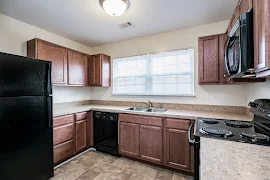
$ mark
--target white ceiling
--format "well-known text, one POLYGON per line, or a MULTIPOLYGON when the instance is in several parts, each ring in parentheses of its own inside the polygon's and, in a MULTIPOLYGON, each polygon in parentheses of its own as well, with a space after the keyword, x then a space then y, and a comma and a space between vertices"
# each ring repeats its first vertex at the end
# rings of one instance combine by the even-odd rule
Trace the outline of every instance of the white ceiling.
POLYGON ((112 17, 106 14, 99 4, 99 0, 0 0, 0 13, 14 18, 38 27, 73 40, 89 46, 95 46, 154 34, 206 24, 230 19, 238 0, 130 0, 131 6, 121 17, 112 17), (135 27, 123 30, 117 25, 128 21, 134 23, 135 27))

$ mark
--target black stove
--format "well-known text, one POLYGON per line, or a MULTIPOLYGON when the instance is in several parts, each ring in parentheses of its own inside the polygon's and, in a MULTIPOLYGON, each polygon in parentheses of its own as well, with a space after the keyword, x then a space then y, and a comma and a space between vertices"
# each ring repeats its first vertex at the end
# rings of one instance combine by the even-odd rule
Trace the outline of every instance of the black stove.
POLYGON ((253 102, 249 103, 250 110, 254 115, 253 121, 238 121, 223 119, 203 118, 199 118, 190 126, 188 136, 190 143, 194 145, 194 179, 199 180, 200 168, 200 138, 202 137, 211 138, 215 138, 219 139, 244 143, 249 143, 257 145, 270 146, 270 99, 258 99, 253 102), (194 135, 195 139, 191 139, 192 135, 192 129, 194 125, 194 135))
POLYGON ((194 132, 195 138, 203 137, 216 138, 226 140, 256 144, 261 145, 265 145, 270 146, 270 100, 259 99, 249 104, 251 106, 250 111, 254 113, 254 117, 253 121, 239 121, 222 119, 204 118, 197 118, 195 125, 195 134, 194 132))

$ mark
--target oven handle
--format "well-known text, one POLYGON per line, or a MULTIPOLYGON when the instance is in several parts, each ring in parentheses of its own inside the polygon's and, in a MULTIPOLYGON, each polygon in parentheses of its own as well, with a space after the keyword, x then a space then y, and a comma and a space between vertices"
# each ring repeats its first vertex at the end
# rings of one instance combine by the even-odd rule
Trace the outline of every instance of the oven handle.
POLYGON ((192 140, 191 137, 192 129, 195 124, 195 122, 193 122, 190 126, 188 130, 188 139, 190 144, 194 145, 195 143, 195 139, 192 140))

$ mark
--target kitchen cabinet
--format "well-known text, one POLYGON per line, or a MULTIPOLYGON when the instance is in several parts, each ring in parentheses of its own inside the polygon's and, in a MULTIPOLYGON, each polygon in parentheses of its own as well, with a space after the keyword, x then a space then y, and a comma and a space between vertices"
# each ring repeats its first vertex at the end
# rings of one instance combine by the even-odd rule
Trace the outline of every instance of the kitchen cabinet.
MULTIPOLYGON (((139 125, 134 123, 130 123, 120 122, 119 143, 119 150, 120 154, 121 154, 133 157, 139 157, 139 125)), ((121 120, 121 116, 120 114, 120 118, 121 120)))
POLYGON ((165 153, 166 163, 165 161, 166 166, 174 168, 181 170, 189 171, 193 171, 193 167, 190 165, 194 163, 192 162, 193 158, 191 155, 193 155, 191 147, 188 140, 188 129, 190 125, 190 120, 186 120, 166 119, 165 125, 166 123, 165 131, 166 133, 164 134, 165 138, 165 147, 164 149, 165 153))
POLYGON ((163 164, 163 135, 162 122, 162 118, 157 117, 145 116, 125 114, 119 114, 120 128, 120 141, 119 145, 120 153, 121 154, 133 157, 147 161, 159 164, 163 164))
POLYGON ((110 87, 111 83, 111 60, 110 56, 103 54, 96 54, 98 55, 93 55, 88 57, 88 68, 89 72, 88 79, 90 85, 93 86, 97 86, 110 87))
POLYGON ((87 127, 86 120, 83 120, 76 122, 76 153, 80 152, 86 149, 87 145, 87 127))
POLYGON ((270 31, 269 27, 270 21, 270 1, 266 0, 254 0, 253 3, 254 24, 254 60, 255 72, 257 73, 257 77, 262 77, 269 76, 270 74, 270 58, 269 54, 270 50, 269 44, 270 46, 270 31))
POLYGON ((76 116, 76 153, 80 152, 86 149, 87 147, 87 112, 81 112, 83 113, 78 113, 74 116, 76 116))
POLYGON ((67 84, 67 49, 61 46, 56 45, 36 38, 27 42, 27 56, 33 58, 50 61, 52 62, 52 83, 58 85, 63 85, 67 84))
POLYGON ((225 68, 224 57, 224 47, 226 34, 219 34, 215 35, 207 36, 203 37, 199 37, 199 84, 221 84, 225 82, 224 73, 225 68))
POLYGON ((163 158, 163 149, 162 140, 163 138, 162 127, 148 126, 144 125, 140 125, 140 158, 148 161, 161 164, 163 161, 162 156, 163 158))
POLYGON ((83 86, 87 86, 88 84, 88 62, 88 55, 81 53, 80 52, 68 49, 68 84, 70 85, 83 86))
POLYGON ((54 163, 55 165, 60 163, 66 160, 74 155, 74 140, 72 139, 68 141, 57 145, 53 147, 54 153, 54 163))
POLYGON ((92 147, 94 145, 94 141, 93 128, 93 111, 91 111, 87 113, 87 148, 92 147))
POLYGON ((74 134, 75 124, 74 115, 66 115, 68 116, 55 117, 53 120, 53 135, 54 155, 54 164, 57 164, 62 162, 66 160, 70 157, 74 155, 75 151, 74 134))
POLYGON ((193 147, 189 144, 188 137, 188 130, 191 124, 191 120, 179 119, 165 118, 146 116, 126 114, 119 114, 120 128, 119 138, 120 138, 119 146, 119 150, 120 154, 141 160, 147 161, 152 163, 157 164, 187 172, 193 172, 193 147))

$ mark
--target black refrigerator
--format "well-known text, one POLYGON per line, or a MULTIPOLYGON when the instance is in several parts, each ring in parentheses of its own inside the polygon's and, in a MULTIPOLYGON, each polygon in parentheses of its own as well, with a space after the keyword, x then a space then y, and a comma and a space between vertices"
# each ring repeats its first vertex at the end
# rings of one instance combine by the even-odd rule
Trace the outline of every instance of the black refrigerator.
POLYGON ((35 180, 49 180, 53 175, 53 139, 52 116, 52 96, 51 73, 51 62, 38 60, 4 53, 0 53, 0 136, 1 140, 0 157, 0 179, 7 180, 16 180, 20 179, 35 180))

